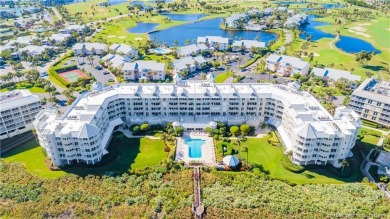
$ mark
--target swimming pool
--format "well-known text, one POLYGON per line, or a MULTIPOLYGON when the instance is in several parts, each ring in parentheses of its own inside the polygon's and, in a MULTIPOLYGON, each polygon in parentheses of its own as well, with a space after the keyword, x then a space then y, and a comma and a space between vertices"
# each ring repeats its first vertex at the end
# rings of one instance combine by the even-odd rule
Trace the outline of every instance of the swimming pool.
POLYGON ((172 50, 167 48, 152 48, 154 49, 150 49, 150 52, 155 54, 162 55, 168 54, 172 52, 172 50))
POLYGON ((204 145, 205 141, 206 140, 200 139, 193 139, 189 138, 191 139, 185 139, 185 144, 189 145, 188 146, 189 157, 192 158, 201 158, 202 156, 202 146, 204 145))

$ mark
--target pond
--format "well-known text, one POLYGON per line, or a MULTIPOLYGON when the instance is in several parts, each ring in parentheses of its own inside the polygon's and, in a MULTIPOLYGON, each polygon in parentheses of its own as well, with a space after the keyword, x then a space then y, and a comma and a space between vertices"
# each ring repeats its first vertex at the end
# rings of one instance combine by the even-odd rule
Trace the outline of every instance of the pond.
POLYGON ((377 54, 381 53, 381 51, 376 49, 373 45, 366 41, 362 40, 358 38, 346 36, 341 36, 338 42, 335 43, 335 46, 348 53, 357 53, 362 51, 366 51, 371 52, 376 51, 377 54))
POLYGON ((200 19, 206 15, 204 14, 176 14, 166 13, 162 13, 160 14, 168 17, 172 20, 177 21, 196 21, 200 19))
POLYGON ((127 1, 128 0, 108 0, 107 3, 109 3, 111 5, 115 5, 123 3, 127 1))
POLYGON ((173 46, 176 39, 179 43, 179 46, 183 46, 188 38, 195 43, 198 36, 216 36, 227 37, 232 38, 237 40, 242 39, 254 40, 257 36, 259 41, 263 41, 267 44, 271 41, 276 39, 277 35, 272 33, 251 31, 246 31, 242 30, 240 31, 224 30, 219 27, 223 19, 218 18, 214 19, 207 20, 186 24, 181 25, 155 32, 149 34, 150 39, 163 42, 169 44, 167 45, 173 46))
MULTIPOLYGON (((365 41, 358 38, 345 36, 341 36, 339 41, 334 45, 338 48, 348 53, 356 53, 364 50, 365 51, 373 52, 375 49, 379 55, 380 51, 369 43, 365 41)), ((317 27, 326 25, 330 25, 329 23, 325 22, 316 21, 315 18, 319 18, 322 16, 309 15, 309 24, 303 26, 300 36, 301 39, 306 40, 306 36, 309 35, 311 36, 311 41, 315 41, 319 40, 323 38, 333 38, 336 36, 333 34, 327 33, 321 30, 316 28, 317 27)))
POLYGON ((156 27, 160 24, 156 23, 140 22, 141 23, 136 23, 138 24, 134 27, 128 29, 128 32, 133 33, 147 33, 155 30, 155 26, 156 27))

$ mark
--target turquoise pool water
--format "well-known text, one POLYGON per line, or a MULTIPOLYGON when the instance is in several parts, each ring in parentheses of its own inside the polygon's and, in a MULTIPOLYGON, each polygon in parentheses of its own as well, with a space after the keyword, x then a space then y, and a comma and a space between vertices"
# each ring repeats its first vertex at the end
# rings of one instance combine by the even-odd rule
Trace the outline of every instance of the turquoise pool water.
POLYGON ((202 147, 204 144, 205 140, 199 139, 185 139, 185 143, 188 145, 189 149, 189 157, 192 158, 201 158, 202 156, 202 147))

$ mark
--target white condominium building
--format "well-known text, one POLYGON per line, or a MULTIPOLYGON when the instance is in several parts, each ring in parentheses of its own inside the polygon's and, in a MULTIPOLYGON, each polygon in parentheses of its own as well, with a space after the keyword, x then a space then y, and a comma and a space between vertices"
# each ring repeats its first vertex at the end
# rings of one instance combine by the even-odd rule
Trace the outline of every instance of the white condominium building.
POLYGON ((114 44, 110 46, 109 49, 113 51, 117 54, 126 56, 130 58, 134 58, 137 54, 138 56, 138 52, 134 47, 124 44, 114 44))
POLYGON ((349 107, 354 110, 360 115, 362 119, 368 120, 379 124, 386 127, 390 127, 390 81, 382 81, 371 78, 366 80, 350 95, 349 107))
POLYGON ((207 62, 202 56, 198 56, 196 57, 187 57, 182 59, 176 60, 172 63, 173 67, 173 73, 176 74, 181 73, 185 71, 189 71, 187 72, 190 73, 194 72, 199 69, 201 69, 206 66, 207 62))
POLYGON ((108 49, 106 44, 98 43, 76 43, 73 47, 73 49, 76 55, 101 55, 103 51, 106 51, 106 53, 108 49))
POLYGON ((308 164, 324 164, 329 163, 339 167, 339 160, 352 155, 350 151, 355 144, 356 137, 361 123, 356 113, 344 107, 337 109, 334 116, 330 115, 315 98, 308 93, 300 90, 293 86, 254 83, 250 84, 214 84, 211 77, 203 81, 183 81, 177 74, 173 83, 117 84, 109 87, 93 86, 95 90, 80 96, 76 99, 68 111, 59 117, 52 111, 43 111, 37 115, 34 123, 40 143, 57 166, 79 162, 84 162, 91 164, 98 162, 107 151, 107 147, 113 131, 121 124, 163 124, 167 122, 173 122, 187 130, 202 130, 217 121, 221 121, 230 125, 236 125, 245 123, 257 127, 266 121, 276 127, 282 139, 287 150, 293 152, 293 162, 303 165, 308 164))
POLYGON ((191 45, 180 47, 176 52, 178 57, 183 58, 192 56, 196 56, 201 55, 202 52, 205 51, 209 50, 209 48, 204 44, 198 44, 200 45, 195 44, 191 44, 191 45))
POLYGON ((41 109, 41 105, 39 97, 35 95, 32 95, 30 91, 26 90, 16 90, 9 92, 0 94, 0 116, 1 114, 0 123, 0 139, 4 139, 23 133, 32 129, 33 127, 32 123, 35 117, 41 109))
POLYGON ((229 38, 225 38, 218 36, 206 36, 204 37, 198 37, 197 39, 197 43, 200 44, 205 44, 209 46, 209 47, 213 47, 214 49, 222 51, 226 51, 228 48, 229 42, 229 38))
POLYGON ((137 79, 150 81, 148 80, 165 80, 165 64, 154 61, 141 61, 137 60, 137 61, 129 63, 127 62, 123 64, 124 79, 127 80, 133 80, 137 79))
POLYGON ((282 55, 272 54, 267 57, 266 62, 266 69, 270 70, 277 73, 278 75, 283 76, 289 76, 292 74, 296 74, 307 75, 310 67, 310 63, 303 61, 299 58, 288 56, 282 55))
POLYGON ((251 51, 252 48, 264 48, 266 47, 265 42, 261 42, 254 40, 241 40, 237 41, 234 41, 232 44, 232 50, 236 52, 238 51, 242 51, 243 50, 247 52, 251 51))

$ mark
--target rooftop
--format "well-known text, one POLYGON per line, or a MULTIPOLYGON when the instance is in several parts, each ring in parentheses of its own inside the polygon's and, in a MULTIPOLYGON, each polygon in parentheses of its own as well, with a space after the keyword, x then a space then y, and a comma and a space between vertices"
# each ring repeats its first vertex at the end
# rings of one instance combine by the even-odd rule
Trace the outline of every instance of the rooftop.
POLYGON ((30 91, 26 90, 16 90, 12 91, 3 93, 0 93, 0 109, 1 111, 5 110, 30 103, 39 101, 40 100, 38 96, 32 94, 30 91))
POLYGON ((351 81, 359 81, 361 80, 361 76, 359 76, 351 74, 351 72, 343 70, 336 69, 330 68, 324 68, 326 69, 314 67, 312 71, 313 72, 315 76, 322 77, 327 77, 336 81, 340 79, 340 78, 344 78, 351 81))
POLYGON ((373 78, 369 78, 364 81, 352 94, 355 95, 383 102, 389 104, 390 104, 390 83, 389 81, 385 81, 379 80, 373 78))

